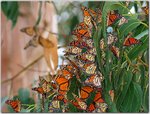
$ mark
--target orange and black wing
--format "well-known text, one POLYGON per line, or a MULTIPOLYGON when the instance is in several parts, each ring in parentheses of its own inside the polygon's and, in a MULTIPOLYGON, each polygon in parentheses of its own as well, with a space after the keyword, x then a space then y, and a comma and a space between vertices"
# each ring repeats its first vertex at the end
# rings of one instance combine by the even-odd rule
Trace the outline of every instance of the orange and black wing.
POLYGON ((20 112, 21 108, 21 102, 18 100, 7 100, 6 103, 7 104, 11 106, 15 112, 20 112))
POLYGON ((87 99, 92 91, 93 91, 93 87, 87 86, 83 86, 80 91, 80 98, 83 99, 87 99))
POLYGON ((139 44, 142 43, 138 40, 134 38, 126 38, 123 44, 125 46, 130 46, 135 44, 139 44))
POLYGON ((61 93, 62 95, 66 94, 67 90, 68 92, 69 87, 69 83, 68 79, 67 79, 64 77, 59 77, 56 79, 56 83, 60 86, 59 87, 58 91, 60 95, 61 93))

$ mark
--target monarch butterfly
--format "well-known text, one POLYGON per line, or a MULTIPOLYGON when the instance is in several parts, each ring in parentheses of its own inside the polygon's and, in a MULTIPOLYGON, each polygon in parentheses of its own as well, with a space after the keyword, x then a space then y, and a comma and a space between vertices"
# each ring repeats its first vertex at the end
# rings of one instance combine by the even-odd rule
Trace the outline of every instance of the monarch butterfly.
POLYGON ((87 99, 92 91, 94 90, 93 87, 89 86, 83 86, 82 88, 81 86, 80 93, 80 97, 82 100, 87 99))
POLYGON ((142 9, 145 13, 147 16, 149 13, 149 7, 147 6, 143 7, 142 8, 142 9))
POLYGON ((87 112, 91 112, 95 110, 96 110, 97 106, 95 105, 98 103, 103 103, 104 101, 102 98, 101 92, 99 90, 95 95, 93 102, 89 105, 87 109, 89 111, 87 112))
POLYGON ((94 44, 92 39, 87 39, 89 40, 85 40, 85 41, 91 49, 92 47, 93 49, 94 44))
POLYGON ((89 84, 96 87, 101 88, 101 83, 103 78, 98 76, 99 75, 94 75, 96 74, 92 75, 88 78, 85 80, 85 84, 89 84))
POLYGON ((92 28, 93 24, 96 29, 97 29, 96 22, 101 22, 101 16, 102 14, 100 10, 99 10, 96 12, 93 10, 83 6, 81 6, 81 10, 83 11, 84 21, 90 28, 92 28))
POLYGON ((136 44, 140 44, 141 42, 141 41, 134 38, 128 37, 127 37, 124 42, 123 45, 126 46, 130 46, 136 44))
POLYGON ((124 17, 122 17, 119 21, 118 27, 119 26, 120 26, 125 23, 128 23, 128 20, 124 17))
POLYGON ((69 47, 64 51, 65 53, 65 55, 71 54, 74 55, 78 54, 82 52, 82 49, 78 47, 69 47))
POLYGON ((42 90, 46 93, 50 91, 50 82, 48 82, 43 78, 39 76, 40 84, 40 86, 44 89, 42 90))
POLYGON ((88 26, 83 22, 79 23, 76 27, 76 29, 88 29, 88 26))
POLYGON ((65 103, 69 102, 68 101, 64 96, 64 95, 59 94, 59 95, 54 96, 53 100, 57 100, 62 101, 65 103))
POLYGON ((89 39, 91 37, 90 32, 86 29, 76 29, 72 31, 72 35, 76 35, 79 40, 83 38, 89 39))
POLYGON ((45 93, 42 87, 35 87, 31 89, 34 91, 36 91, 40 94, 45 95, 45 93))
POLYGON ((101 103, 96 103, 97 111, 98 112, 103 112, 103 113, 107 111, 105 110, 109 107, 108 106, 105 102, 101 103))
POLYGON ((74 58, 79 59, 82 61, 87 62, 85 63, 90 62, 94 62, 95 60, 95 55, 90 54, 85 52, 85 53, 77 55, 77 56, 74 58))
POLYGON ((111 33, 109 33, 107 37, 108 41, 107 43, 108 45, 112 44, 112 43, 117 41, 118 40, 117 36, 111 33))
POLYGON ((94 46, 93 48, 88 50, 89 53, 96 55, 96 48, 94 46))
POLYGON ((70 72, 74 73, 76 71, 75 67, 71 66, 73 65, 68 64, 66 65, 62 65, 61 64, 60 69, 64 70, 68 70, 70 72))
POLYGON ((114 55, 115 56, 119 59, 119 55, 120 53, 119 48, 115 47, 116 46, 111 46, 110 49, 114 55))
POLYGON ((73 77, 73 73, 69 71, 66 69, 62 69, 61 71, 60 69, 59 75, 63 76, 64 77, 69 80, 69 79, 73 77))
POLYGON ((71 42, 70 42, 69 46, 76 46, 80 48, 86 48, 84 47, 89 48, 90 48, 88 44, 85 42, 76 40, 71 42))
POLYGON ((100 41, 100 49, 103 50, 104 50, 105 46, 104 40, 103 37, 100 41))
POLYGON ((36 34, 36 28, 34 27, 24 27, 26 28, 22 28, 20 31, 25 33, 30 36, 35 36, 36 34))
POLYGON ((15 112, 20 112, 21 110, 21 104, 20 100, 7 100, 5 103, 11 106, 15 112))
POLYGON ((85 64, 84 63, 83 68, 87 74, 94 74, 96 69, 96 65, 93 63, 91 63, 87 64, 89 63, 85 64))
POLYGON ((107 20, 107 26, 109 26, 113 24, 117 19, 121 18, 121 16, 117 11, 113 11, 114 12, 110 12, 108 15, 107 20))
POLYGON ((58 76, 55 81, 56 81, 57 85, 59 86, 58 93, 64 95, 65 95, 69 88, 69 80, 64 77, 60 76, 58 76))
POLYGON ((77 102, 72 101, 74 102, 72 102, 74 106, 75 106, 79 109, 86 110, 87 109, 87 105, 82 99, 78 98, 78 96, 72 93, 72 94, 76 100, 77 102))

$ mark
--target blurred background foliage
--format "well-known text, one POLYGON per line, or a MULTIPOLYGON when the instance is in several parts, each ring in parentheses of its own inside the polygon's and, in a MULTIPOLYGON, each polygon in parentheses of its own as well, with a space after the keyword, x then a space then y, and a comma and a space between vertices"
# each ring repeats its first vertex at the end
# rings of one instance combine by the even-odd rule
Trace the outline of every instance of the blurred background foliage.
MULTIPOLYGON (((148 3, 142 1, 130 2, 128 7, 126 7, 126 2, 115 2, 95 1, 79 2, 75 1, 71 2, 56 1, 49 2, 53 4, 56 10, 58 25, 58 45, 67 45, 71 41, 73 37, 71 34, 71 32, 79 22, 81 22, 83 19, 82 13, 80 7, 81 4, 88 7, 93 9, 100 8, 102 11, 102 22, 100 31, 95 31, 102 34, 94 35, 94 41, 98 43, 103 36, 106 40, 106 27, 105 23, 107 16, 107 11, 117 9, 119 13, 126 17, 129 21, 128 23, 121 26, 117 28, 117 22, 112 26, 118 34, 119 41, 116 45, 120 48, 120 53, 121 59, 117 60, 111 53, 109 50, 106 50, 106 65, 102 66, 100 62, 101 58, 100 52, 96 52, 99 54, 99 58, 97 58, 97 62, 103 71, 105 71, 101 73, 104 75, 105 79, 103 82, 103 88, 104 92, 103 95, 108 105, 108 112, 149 112, 149 64, 148 66, 149 60, 149 43, 148 45, 149 37, 149 22, 148 18, 143 13, 141 9, 143 5, 148 3), (142 45, 138 45, 125 48, 123 48, 122 44, 125 37, 130 31, 136 39, 140 39, 143 43, 142 45), (114 101, 111 101, 109 93, 108 95, 109 90, 114 90, 114 101), (108 61, 111 60, 111 62, 108 61), (110 74, 111 71, 111 76, 110 74)), ((2 10, 9 21, 10 19, 12 23, 12 29, 17 22, 17 18, 19 14, 19 2, 12 2, 2 2, 2 10)), ((22 112, 34 112, 35 107, 35 101, 30 97, 30 93, 28 89, 19 88, 18 95, 13 98, 19 98, 24 105, 22 112)), ((77 112, 79 111, 69 104, 73 112, 77 112)), ((5 96, 2 100, 2 107, 4 102, 9 98, 5 96)), ((9 106, 8 109, 11 112, 13 112, 9 106)), ((76 85, 71 85, 72 89, 76 85)), ((39 106, 40 108, 40 103, 39 106)))

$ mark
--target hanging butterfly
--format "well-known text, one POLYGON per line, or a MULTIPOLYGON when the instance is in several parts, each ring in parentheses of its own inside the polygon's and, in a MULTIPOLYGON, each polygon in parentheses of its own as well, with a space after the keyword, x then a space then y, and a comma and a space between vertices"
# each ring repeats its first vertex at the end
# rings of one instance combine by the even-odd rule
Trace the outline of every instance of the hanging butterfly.
POLYGON ((128 23, 128 20, 124 17, 122 17, 119 21, 118 27, 119 26, 120 26, 125 23, 128 23))
POLYGON ((60 94, 55 96, 54 96, 53 100, 63 101, 61 102, 66 103, 69 101, 64 97, 65 96, 60 94))
POLYGON ((76 95, 72 93, 73 97, 77 100, 75 101, 71 101, 73 105, 77 107, 78 109, 85 110, 87 109, 87 104, 81 99, 76 95))
POLYGON ((64 77, 60 76, 58 76, 55 81, 58 87, 58 93, 64 95, 66 94, 69 88, 69 80, 64 77))
POLYGON ((89 97, 91 92, 94 90, 93 87, 89 86, 83 86, 82 88, 81 86, 80 92, 80 96, 79 94, 80 98, 80 99, 84 100, 88 98, 89 97))
POLYGON ((120 53, 119 48, 118 48, 114 46, 110 46, 110 49, 114 55, 115 56, 119 59, 119 55, 120 53))
POLYGON ((118 12, 116 9, 115 11, 113 11, 109 12, 107 19, 107 26, 111 26, 116 20, 121 18, 122 17, 118 12))
POLYGON ((111 33, 110 32, 107 36, 108 41, 107 44, 109 45, 117 41, 118 40, 117 36, 111 33))
POLYGON ((68 65, 62 65, 61 64, 60 69, 70 71, 68 72, 75 73, 76 72, 76 68, 72 65, 70 64, 66 64, 68 65))
POLYGON ((74 55, 78 54, 82 52, 82 49, 78 47, 69 47, 64 51, 65 53, 65 55, 69 55, 70 54, 74 55))
POLYGON ((80 54, 75 57, 75 58, 85 62, 87 63, 88 62, 94 62, 95 60, 95 55, 93 55, 89 53, 85 52, 85 53, 80 54))
MULTIPOLYGON (((93 25, 95 25, 95 23, 93 17, 91 16, 87 7, 81 6, 81 9, 83 13, 84 19, 83 17, 83 22, 90 28, 88 29, 92 29, 93 25)), ((96 16, 96 12, 95 12, 91 10, 93 12, 93 16, 95 14, 96 16)))
POLYGON ((124 42, 123 45, 124 46, 129 46, 137 44, 141 44, 142 42, 141 41, 131 37, 127 37, 124 42))
POLYGON ((72 31, 72 35, 78 36, 76 37, 80 40, 82 40, 83 38, 88 39, 92 36, 91 35, 90 32, 86 29, 76 29, 72 31))
POLYGON ((147 16, 149 13, 149 7, 147 6, 143 7, 142 8, 142 9, 145 13, 147 16))
POLYGON ((82 22, 78 24, 75 28, 80 30, 81 29, 88 29, 88 26, 83 22, 82 22))
POLYGON ((37 28, 33 27, 25 27, 24 29, 23 27, 20 31, 25 33, 30 36, 35 36, 37 34, 36 31, 37 28))
POLYGON ((95 109, 96 111, 97 105, 95 104, 100 103, 104 103, 104 99, 103 101, 101 93, 99 90, 95 95, 93 102, 88 106, 87 111, 89 112, 93 112, 95 109))
POLYGON ((46 81, 43 77, 39 76, 40 85, 43 89, 44 93, 46 93, 50 92, 50 83, 46 81))
POLYGON ((88 50, 89 53, 95 55, 96 55, 96 48, 94 46, 93 48, 88 50))
POLYGON ((103 50, 104 50, 105 46, 104 39, 103 37, 100 41, 100 49, 103 50))
POLYGON ((77 40, 75 40, 71 42, 70 41, 69 46, 76 46, 80 48, 86 48, 90 49, 91 48, 86 42, 77 40))
POLYGON ((83 67, 84 71, 88 74, 94 74, 96 69, 96 65, 93 63, 88 63, 90 64, 87 63, 83 65, 83 67))
POLYGON ((88 78, 85 80, 85 84, 86 84, 97 87, 97 88, 101 88, 101 83, 103 79, 103 76, 101 75, 99 76, 95 74, 93 75, 92 75, 88 78))
POLYGON ((58 75, 60 75, 64 77, 69 80, 70 79, 72 78, 74 74, 70 71, 67 70, 67 69, 64 69, 60 70, 60 71, 58 75))
POLYGON ((20 112, 21 110, 21 104, 20 100, 7 100, 5 103, 11 106, 15 112, 20 112))
POLYGON ((42 94, 42 96, 46 97, 46 93, 44 91, 42 87, 35 87, 33 88, 32 89, 32 90, 38 92, 40 94, 42 94))
POLYGON ((98 12, 96 12, 93 10, 89 8, 82 6, 81 5, 81 9, 83 12, 84 19, 83 20, 85 24, 87 24, 90 29, 92 29, 93 25, 94 26, 96 30, 97 28, 97 27, 96 23, 101 22, 101 20, 102 14, 100 9, 96 11, 98 12))
POLYGON ((86 38, 84 42, 86 42, 90 48, 93 48, 94 46, 93 40, 91 39, 87 39, 86 41, 86 38))
POLYGON ((105 113, 108 107, 108 105, 107 104, 103 102, 104 103, 96 103, 97 111, 95 112, 101 113, 105 113))

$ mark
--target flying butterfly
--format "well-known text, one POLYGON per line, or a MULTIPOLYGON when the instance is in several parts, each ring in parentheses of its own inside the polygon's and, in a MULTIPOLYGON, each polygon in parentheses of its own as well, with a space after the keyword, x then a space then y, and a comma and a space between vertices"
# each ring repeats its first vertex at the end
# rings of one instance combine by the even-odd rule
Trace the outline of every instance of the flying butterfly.
POLYGON ((34 36, 38 33, 36 33, 36 28, 34 27, 24 27, 26 28, 22 28, 20 31, 25 33, 30 36, 34 36))
POLYGON ((38 41, 41 46, 45 48, 50 48, 54 47, 54 44, 48 39, 46 39, 41 36, 39 36, 38 41))
POLYGON ((120 53, 119 48, 118 48, 114 46, 110 46, 110 49, 114 55, 115 56, 119 59, 119 55, 120 53))
POLYGON ((84 100, 88 98, 89 97, 91 92, 94 90, 93 87, 89 86, 83 86, 82 88, 81 86, 80 92, 80 96, 79 94, 80 98, 80 99, 84 100))
POLYGON ((129 46, 137 44, 141 44, 142 42, 141 41, 136 39, 132 37, 127 37, 124 42, 123 45, 124 46, 129 46))
POLYGON ((15 112, 20 112, 21 110, 21 104, 20 100, 7 100, 5 103, 11 106, 15 112))
POLYGON ((122 16, 117 12, 119 11, 114 10, 116 11, 110 11, 107 18, 107 26, 109 26, 113 24, 116 20, 121 18, 122 16))
POLYGON ((45 96, 46 94, 43 89, 43 87, 36 87, 32 88, 33 91, 37 91, 40 95, 41 94, 45 96))

